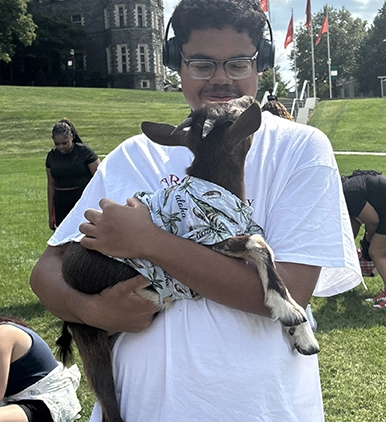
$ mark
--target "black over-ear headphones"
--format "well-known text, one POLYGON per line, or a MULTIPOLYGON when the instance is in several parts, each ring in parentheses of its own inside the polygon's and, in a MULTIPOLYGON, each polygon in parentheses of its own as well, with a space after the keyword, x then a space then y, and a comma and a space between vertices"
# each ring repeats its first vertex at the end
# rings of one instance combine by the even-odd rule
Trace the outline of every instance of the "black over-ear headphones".
MULTIPOLYGON (((181 66, 181 56, 180 52, 181 48, 175 37, 168 39, 169 28, 170 28, 172 19, 169 19, 166 29, 163 45, 163 64, 172 70, 179 71, 181 66)), ((275 55, 275 46, 273 42, 273 37, 272 28, 270 22, 267 20, 270 37, 270 39, 262 38, 260 42, 258 50, 259 52, 256 63, 258 73, 263 72, 274 67, 275 55)))

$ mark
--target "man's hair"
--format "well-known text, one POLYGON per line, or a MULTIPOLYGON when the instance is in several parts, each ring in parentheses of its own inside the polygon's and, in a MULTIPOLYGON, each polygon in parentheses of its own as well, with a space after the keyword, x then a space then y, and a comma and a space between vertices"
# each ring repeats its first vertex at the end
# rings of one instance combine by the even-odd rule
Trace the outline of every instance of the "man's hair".
POLYGON ((256 0, 181 0, 175 9, 172 16, 172 27, 179 47, 188 42, 192 30, 209 29, 222 29, 227 26, 232 26, 238 33, 247 33, 251 39, 253 44, 258 48, 267 19, 260 6, 260 2, 256 0))

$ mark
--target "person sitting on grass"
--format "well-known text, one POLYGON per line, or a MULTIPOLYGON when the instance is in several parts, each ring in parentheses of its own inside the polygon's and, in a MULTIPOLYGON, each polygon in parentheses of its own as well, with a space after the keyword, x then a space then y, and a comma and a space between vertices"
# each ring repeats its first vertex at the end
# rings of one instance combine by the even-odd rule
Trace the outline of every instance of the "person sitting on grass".
POLYGON ((68 369, 61 364, 57 362, 47 343, 22 321, 17 319, 0 316, 0 422, 71 422, 77 419, 81 407, 76 394, 80 378, 80 373, 76 365, 68 369))

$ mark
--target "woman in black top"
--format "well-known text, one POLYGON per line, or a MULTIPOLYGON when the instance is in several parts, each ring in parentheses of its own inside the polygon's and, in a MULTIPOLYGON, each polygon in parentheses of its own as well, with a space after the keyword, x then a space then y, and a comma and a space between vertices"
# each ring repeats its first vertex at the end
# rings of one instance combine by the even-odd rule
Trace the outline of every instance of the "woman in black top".
POLYGON ((76 393, 79 384, 80 374, 76 364, 71 369, 64 368, 62 364, 57 362, 47 343, 33 331, 26 326, 24 322, 16 319, 0 316, 0 421, 25 422, 71 422, 76 420, 81 409, 76 393))
POLYGON ((49 227, 54 230, 64 219, 79 199, 83 191, 95 172, 100 162, 99 158, 94 151, 83 143, 78 134, 73 124, 67 119, 62 119, 52 128, 52 136, 55 146, 48 154, 46 160, 47 184, 49 227))
POLYGON ((381 292, 381 294, 372 299, 376 303, 374 307, 386 309, 386 177, 380 173, 372 170, 364 171, 360 170, 356 170, 349 176, 343 176, 342 181, 344 193, 352 225, 354 237, 358 235, 361 225, 365 224, 365 233, 361 243, 362 255, 365 259, 373 261, 378 272, 384 283, 384 288, 381 292))

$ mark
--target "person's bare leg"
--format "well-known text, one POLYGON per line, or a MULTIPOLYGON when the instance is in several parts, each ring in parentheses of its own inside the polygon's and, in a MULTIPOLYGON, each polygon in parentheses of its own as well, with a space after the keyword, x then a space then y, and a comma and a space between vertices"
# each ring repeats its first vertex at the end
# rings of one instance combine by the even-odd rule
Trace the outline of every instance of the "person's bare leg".
POLYGON ((369 254, 372 259, 377 270, 384 283, 384 290, 386 290, 386 235, 383 235, 376 233, 372 237, 369 249, 369 254))
POLYGON ((350 220, 353 233, 354 239, 357 237, 361 226, 361 222, 360 224, 354 217, 350 217, 350 220))
POLYGON ((28 422, 28 419, 25 413, 21 407, 15 404, 10 404, 0 408, 0 422, 28 422))

